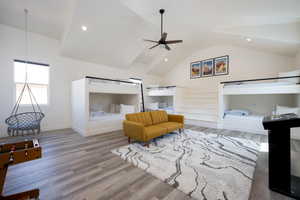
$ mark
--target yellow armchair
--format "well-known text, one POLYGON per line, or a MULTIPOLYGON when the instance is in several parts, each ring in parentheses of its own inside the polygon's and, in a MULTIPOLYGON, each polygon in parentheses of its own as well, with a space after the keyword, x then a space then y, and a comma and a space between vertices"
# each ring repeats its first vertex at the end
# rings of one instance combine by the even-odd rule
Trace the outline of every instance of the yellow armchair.
POLYGON ((180 130, 184 128, 184 116, 180 115, 169 115, 164 111, 150 111, 152 112, 147 112, 128 114, 126 116, 126 120, 123 121, 123 125, 124 135, 128 137, 128 143, 132 139, 143 142, 146 142, 148 146, 151 139, 158 137, 173 131, 176 130, 182 131, 180 130))

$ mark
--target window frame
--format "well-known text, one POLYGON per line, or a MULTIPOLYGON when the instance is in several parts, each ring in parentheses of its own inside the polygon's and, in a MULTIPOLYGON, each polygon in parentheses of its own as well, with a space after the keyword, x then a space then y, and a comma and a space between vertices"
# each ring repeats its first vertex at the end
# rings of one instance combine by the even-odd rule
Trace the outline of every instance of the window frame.
MULTIPOLYGON (((50 106, 50 71, 51 69, 49 64, 42 63, 30 61, 26 62, 25 60, 15 59, 13 61, 13 76, 14 77, 16 72, 15 71, 15 62, 24 63, 26 63, 34 65, 38 65, 42 67, 48 67, 48 84, 39 84, 42 85, 47 85, 47 104, 40 104, 38 101, 38 105, 41 107, 45 107, 50 106)), ((16 104, 17 98, 16 92, 17 84, 24 84, 24 82, 16 82, 13 78, 14 86, 14 104, 16 104)), ((23 104, 19 103, 20 107, 30 107, 33 105, 29 104, 23 104)))

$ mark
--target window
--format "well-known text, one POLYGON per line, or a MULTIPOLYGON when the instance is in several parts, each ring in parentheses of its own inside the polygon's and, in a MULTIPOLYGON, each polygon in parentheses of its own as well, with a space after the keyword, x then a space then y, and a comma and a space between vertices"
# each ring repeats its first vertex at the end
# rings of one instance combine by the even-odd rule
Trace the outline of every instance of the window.
MULTIPOLYGON (((27 65, 27 81, 29 84, 32 92, 38 104, 48 104, 48 95, 49 73, 49 65, 45 64, 29 62, 27 65)), ((20 94, 25 82, 26 72, 26 62, 24 61, 18 60, 14 60, 14 78, 16 90, 16 101, 20 94)), ((23 97, 20 103, 22 105, 27 105, 31 104, 31 102, 27 89, 24 92, 23 97)))

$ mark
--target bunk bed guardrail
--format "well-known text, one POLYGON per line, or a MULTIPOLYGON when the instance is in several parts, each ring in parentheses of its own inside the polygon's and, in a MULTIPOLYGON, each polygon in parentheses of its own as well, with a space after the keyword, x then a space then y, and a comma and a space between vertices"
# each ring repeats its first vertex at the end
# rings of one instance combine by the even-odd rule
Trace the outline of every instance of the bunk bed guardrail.
POLYGON ((160 86, 156 87, 148 87, 145 89, 165 89, 174 88, 177 86, 160 86))
POLYGON ((97 77, 87 76, 84 78, 91 79, 101 80, 105 81, 118 82, 131 84, 138 85, 137 83, 129 81, 121 80, 113 79, 103 78, 97 77))
MULTIPOLYGON (((264 81, 272 80, 287 79, 296 78, 300 78, 300 76, 288 76, 286 77, 276 77, 268 78, 252 79, 240 80, 232 81, 228 81, 220 82, 220 84, 242 84, 246 82, 264 81)), ((299 84, 300 84, 300 83, 296 83, 299 84)))
POLYGON ((115 82, 124 83, 136 85, 141 87, 141 91, 142 105, 142 112, 145 112, 145 104, 144 99, 143 88, 142 79, 132 78, 131 79, 139 80, 142 82, 140 83, 129 81, 121 80, 113 79, 103 78, 90 76, 86 76, 85 78, 90 79, 94 79, 98 80, 107 81, 115 82))

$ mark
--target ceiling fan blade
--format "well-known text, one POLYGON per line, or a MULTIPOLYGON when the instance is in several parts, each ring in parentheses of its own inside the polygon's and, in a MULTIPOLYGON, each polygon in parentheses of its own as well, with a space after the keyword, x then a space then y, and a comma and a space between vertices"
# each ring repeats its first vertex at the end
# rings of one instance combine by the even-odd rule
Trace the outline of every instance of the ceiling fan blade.
POLYGON ((148 49, 152 49, 160 45, 161 44, 157 44, 153 46, 148 49))
POLYGON ((156 43, 159 43, 156 41, 152 40, 144 39, 144 41, 156 43))
POLYGON ((165 48, 170 51, 172 49, 166 44, 165 43, 165 48))
POLYGON ((172 44, 177 43, 181 43, 184 41, 182 40, 168 40, 170 41, 165 41, 166 44, 172 44))
POLYGON ((162 34, 161 41, 165 41, 167 37, 167 33, 165 32, 162 34))

